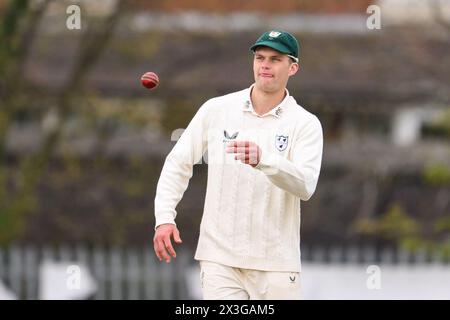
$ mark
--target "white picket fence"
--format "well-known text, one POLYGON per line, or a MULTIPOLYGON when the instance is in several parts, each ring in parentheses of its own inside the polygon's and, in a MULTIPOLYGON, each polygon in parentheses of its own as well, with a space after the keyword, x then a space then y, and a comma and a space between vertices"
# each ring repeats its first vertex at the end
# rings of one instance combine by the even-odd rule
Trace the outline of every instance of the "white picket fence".
MULTIPOLYGON (((151 247, 139 248, 111 248, 61 245, 54 247, 12 246, 5 248, 0 248, 0 281, 19 299, 40 299, 40 269, 44 262, 63 262, 75 265, 85 265, 96 282, 96 291, 88 299, 109 300, 122 300, 187 299, 198 298, 192 289, 192 277, 196 277, 195 273, 196 264, 193 258, 193 253, 189 251, 178 250, 177 258, 168 264, 157 260, 151 247)), ((442 256, 430 255, 423 252, 409 253, 392 249, 376 250, 370 247, 364 248, 338 248, 308 247, 302 245, 302 261, 307 265, 311 263, 323 265, 334 265, 361 266, 372 264, 412 266, 424 266, 438 263, 444 266, 446 271, 450 266, 448 259, 442 256)))
POLYGON ((443 264, 450 264, 450 257, 443 252, 429 252, 422 250, 417 250, 412 252, 393 247, 376 248, 371 246, 349 246, 345 247, 339 246, 324 247, 320 246, 306 246, 302 245, 301 249, 302 261, 330 263, 361 264, 375 263, 392 264, 432 264, 436 263, 443 264))
POLYGON ((97 288, 96 292, 90 299, 108 300, 137 299, 189 299, 185 281, 184 272, 192 261, 192 257, 185 252, 179 252, 176 259, 169 264, 158 262, 154 255, 153 248, 129 248, 125 249, 113 248, 108 249, 99 247, 89 248, 82 246, 73 247, 65 246, 39 248, 28 246, 21 247, 17 246, 13 246, 6 248, 0 249, 0 280, 20 299, 39 299, 39 274, 43 261, 64 262, 76 265, 86 265, 96 282, 97 288))

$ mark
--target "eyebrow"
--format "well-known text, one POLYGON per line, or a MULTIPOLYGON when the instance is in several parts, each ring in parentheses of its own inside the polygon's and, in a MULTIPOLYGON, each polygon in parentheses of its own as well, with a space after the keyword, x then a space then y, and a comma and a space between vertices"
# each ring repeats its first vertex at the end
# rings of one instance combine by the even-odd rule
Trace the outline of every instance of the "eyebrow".
POLYGON ((281 54, 271 55, 267 55, 267 56, 260 53, 255 52, 255 56, 258 55, 258 56, 267 57, 271 58, 278 57, 278 58, 284 56, 281 54))

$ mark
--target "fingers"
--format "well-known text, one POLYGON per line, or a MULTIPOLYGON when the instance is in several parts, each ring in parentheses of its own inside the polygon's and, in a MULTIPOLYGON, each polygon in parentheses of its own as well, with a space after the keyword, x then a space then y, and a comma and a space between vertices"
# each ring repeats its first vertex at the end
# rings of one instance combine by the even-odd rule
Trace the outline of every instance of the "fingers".
POLYGON ((246 154, 250 153, 250 148, 248 147, 229 147, 226 149, 228 153, 248 153, 246 154))
POLYGON ((154 250, 156 255, 160 262, 164 258, 163 253, 165 251, 164 246, 161 240, 161 236, 158 230, 155 233, 154 239, 153 240, 154 250))
POLYGON ((233 142, 228 144, 226 150, 226 152, 231 153, 246 153, 244 154, 254 153, 258 151, 258 145, 252 142, 246 141, 236 141, 238 142, 233 142))
POLYGON ((258 164, 261 156, 261 151, 259 147, 256 143, 249 141, 234 141, 227 144, 226 153, 232 153, 236 154, 235 156, 235 160, 239 160, 244 163, 250 165, 254 167, 258 164))
POLYGON ((158 228, 155 234, 154 241, 154 250, 157 257, 160 261, 164 260, 169 264, 171 260, 171 256, 175 258, 176 256, 176 252, 173 247, 171 241, 171 237, 173 237, 176 243, 182 243, 178 229, 174 226, 165 226, 161 228, 158 228))
MULTIPOLYGON (((172 245, 171 241, 169 237, 168 237, 164 239, 163 238, 163 242, 165 247, 171 256, 175 258, 176 257, 176 253, 172 245)), ((168 256, 168 261, 165 262, 170 262, 170 256, 168 256)))
POLYGON ((178 229, 175 229, 173 234, 174 236, 174 238, 175 242, 179 244, 182 243, 182 242, 179 231, 178 229))
POLYGON ((154 242, 154 246, 155 252, 157 256, 160 261, 164 260, 168 263, 169 263, 171 259, 166 250, 166 247, 164 241, 157 239, 154 242))
POLYGON ((255 165, 258 163, 258 154, 256 153, 248 154, 244 154, 240 153, 242 154, 238 154, 235 156, 235 160, 239 160, 243 162, 243 163, 255 165))
POLYGON ((154 239, 154 244, 153 242, 154 247, 154 251, 159 261, 162 261, 162 258, 159 252, 159 246, 158 248, 157 243, 154 239))
POLYGON ((227 147, 248 147, 255 143, 252 142, 250 141, 232 141, 227 144, 227 147))

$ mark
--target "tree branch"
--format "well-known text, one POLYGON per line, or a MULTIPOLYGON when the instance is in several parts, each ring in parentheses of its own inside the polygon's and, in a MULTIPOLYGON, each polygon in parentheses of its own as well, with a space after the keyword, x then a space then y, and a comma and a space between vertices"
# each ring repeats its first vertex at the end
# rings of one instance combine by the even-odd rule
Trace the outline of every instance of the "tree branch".
POLYGON ((437 0, 436 1, 432 1, 430 2, 431 10, 432 13, 435 21, 439 25, 445 29, 449 32, 450 32, 450 22, 444 16, 443 11, 443 7, 441 1, 437 0))

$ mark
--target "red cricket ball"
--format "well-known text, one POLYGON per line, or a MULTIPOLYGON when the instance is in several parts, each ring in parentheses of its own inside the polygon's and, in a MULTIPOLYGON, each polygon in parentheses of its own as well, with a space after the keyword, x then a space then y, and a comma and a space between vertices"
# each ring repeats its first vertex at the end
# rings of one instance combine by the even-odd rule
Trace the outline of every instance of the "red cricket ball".
POLYGON ((142 85, 148 89, 152 89, 159 85, 159 78, 156 73, 152 72, 146 72, 146 73, 142 75, 141 80, 142 85))

